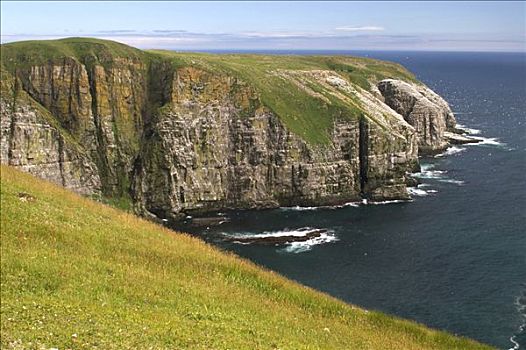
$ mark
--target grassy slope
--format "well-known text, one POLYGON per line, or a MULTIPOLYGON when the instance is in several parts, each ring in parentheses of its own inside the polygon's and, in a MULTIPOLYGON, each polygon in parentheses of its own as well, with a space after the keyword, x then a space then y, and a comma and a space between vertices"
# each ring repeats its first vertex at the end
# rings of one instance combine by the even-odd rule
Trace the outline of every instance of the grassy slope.
POLYGON ((85 38, 70 38, 58 40, 16 42, 2 45, 2 65, 12 72, 16 69, 56 61, 66 57, 72 57, 87 64, 98 62, 106 66, 111 65, 115 58, 123 57, 132 58, 149 64, 160 60, 171 61, 176 67, 185 66, 196 66, 213 71, 236 76, 247 82, 257 90, 263 103, 277 114, 289 129, 312 144, 328 144, 330 140, 328 132, 332 129, 334 118, 358 118, 362 113, 359 103, 353 104, 345 103, 331 95, 318 83, 303 77, 299 78, 300 82, 329 99, 330 103, 314 97, 288 79, 278 76, 277 71, 331 70, 342 76, 357 86, 368 89, 370 84, 385 78, 397 78, 405 80, 415 81, 415 77, 401 66, 394 63, 372 59, 347 56, 320 56, 225 54, 180 53, 159 50, 143 51, 118 43, 105 40, 85 38))
POLYGON ((267 349, 486 349, 482 345, 375 312, 367 312, 297 284, 234 256, 220 251, 196 239, 167 229, 81 197, 24 173, 1 166, 1 345, 7 349, 13 342, 22 348, 56 347, 61 348, 114 348, 267 349), (30 193, 36 199, 24 201, 20 199, 20 192, 30 193))

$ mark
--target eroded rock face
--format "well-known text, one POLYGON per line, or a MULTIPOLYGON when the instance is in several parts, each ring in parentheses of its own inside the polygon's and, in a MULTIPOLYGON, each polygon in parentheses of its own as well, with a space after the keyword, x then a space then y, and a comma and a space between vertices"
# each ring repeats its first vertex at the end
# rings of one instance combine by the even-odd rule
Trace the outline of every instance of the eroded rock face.
POLYGON ((50 181, 84 195, 93 195, 100 194, 101 184, 97 168, 90 158, 82 151, 81 147, 69 139, 64 137, 60 130, 49 121, 50 116, 33 104, 29 97, 22 92, 16 101, 5 98, 0 99, 1 155, 1 162, 50 181))
POLYGON ((387 79, 379 82, 377 86, 383 97, 386 104, 403 116, 405 120, 415 128, 418 134, 420 153, 440 151, 445 148, 448 144, 447 140, 444 134, 447 130, 454 130, 456 122, 454 116, 447 102, 430 89, 425 86, 392 79, 387 79))
MULTIPOLYGON (((193 69, 182 69, 175 73, 174 80, 177 84, 172 93, 172 106, 151 126, 151 136, 146 140, 136 167, 134 193, 142 211, 151 212, 159 216, 177 218, 182 212, 207 211, 229 208, 259 208, 294 205, 327 205, 359 200, 364 196, 373 199, 392 199, 407 198, 406 181, 407 173, 417 165, 417 147, 414 129, 399 116, 388 118, 379 113, 385 125, 366 118, 359 120, 342 120, 334 124, 330 146, 314 147, 288 131, 279 118, 262 105, 253 91, 238 80, 193 69)), ((396 114, 384 106, 382 112, 396 114)), ((370 95, 372 103, 382 103, 370 95)))
POLYGON ((84 63, 68 56, 62 59, 51 61, 44 65, 35 65, 19 69, 16 76, 21 84, 21 88, 37 101, 55 117, 61 126, 77 140, 98 166, 105 193, 109 195, 118 194, 130 181, 128 175, 132 171, 133 162, 138 152, 142 129, 142 115, 146 101, 146 67, 144 63, 122 58, 112 59, 111 64, 90 63, 88 57, 84 63))

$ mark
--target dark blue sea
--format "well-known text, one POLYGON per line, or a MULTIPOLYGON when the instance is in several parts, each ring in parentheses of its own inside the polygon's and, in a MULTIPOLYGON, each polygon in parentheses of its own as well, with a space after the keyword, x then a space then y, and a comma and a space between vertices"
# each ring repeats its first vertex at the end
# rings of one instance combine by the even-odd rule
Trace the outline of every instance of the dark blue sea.
POLYGON ((424 183, 413 191, 413 201, 368 205, 354 203, 343 208, 283 208, 274 210, 226 212, 231 221, 212 228, 182 227, 212 243, 302 283, 351 303, 417 321, 429 326, 476 339, 503 349, 526 349, 526 54, 511 53, 337 52, 278 52, 302 54, 354 54, 399 62, 448 101, 455 113, 458 122, 483 141, 478 145, 453 147, 438 157, 421 159, 422 172, 415 175, 424 183), (279 235, 302 234, 301 228, 320 228, 329 230, 323 236, 306 242, 280 246, 244 245, 221 239, 225 235, 279 235))

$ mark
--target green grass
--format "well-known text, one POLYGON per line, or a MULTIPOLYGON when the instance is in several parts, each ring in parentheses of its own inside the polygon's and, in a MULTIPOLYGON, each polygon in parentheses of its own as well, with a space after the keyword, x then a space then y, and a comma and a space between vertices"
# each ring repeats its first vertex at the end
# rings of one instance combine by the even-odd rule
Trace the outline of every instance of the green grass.
POLYGON ((228 253, 223 252, 187 235, 180 234, 115 209, 76 195, 56 186, 2 165, 1 173, 1 347, 32 349, 48 348, 157 349, 489 349, 483 345, 376 312, 368 312, 297 284, 228 253))
MULTIPOLYGON (((296 72, 318 70, 332 70, 356 86, 369 90, 370 85, 386 78, 396 78, 408 81, 416 81, 415 77, 400 65, 394 63, 372 59, 347 56, 315 56, 281 55, 227 54, 186 53, 159 50, 146 51, 151 54, 174 60, 178 66, 195 66, 213 72, 236 76, 256 89, 264 105, 274 112, 284 123, 289 129, 311 144, 318 145, 327 145, 330 141, 330 133, 336 119, 343 119, 358 118, 364 114, 358 101, 351 105, 329 95, 330 104, 309 94, 292 82, 277 75, 277 71, 291 71, 296 72)), ((314 80, 304 76, 298 79, 315 91, 326 95, 330 92, 314 80)), ((351 100, 353 95, 348 95, 351 100)))
POLYGON ((16 68, 25 68, 29 66, 49 63, 68 57, 87 63, 90 62, 98 62, 102 64, 108 64, 112 62, 118 57, 124 57, 136 60, 144 60, 147 56, 143 51, 117 42, 99 39, 87 38, 68 38, 56 40, 37 40, 16 42, 2 45, 2 64, 12 71, 16 68))

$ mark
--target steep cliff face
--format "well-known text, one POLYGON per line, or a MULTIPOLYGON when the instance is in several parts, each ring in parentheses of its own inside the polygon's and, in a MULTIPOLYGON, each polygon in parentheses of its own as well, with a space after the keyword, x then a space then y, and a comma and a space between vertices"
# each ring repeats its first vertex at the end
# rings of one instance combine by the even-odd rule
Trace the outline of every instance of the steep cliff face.
POLYGON ((176 218, 186 213, 233 208, 258 208, 285 205, 327 205, 365 198, 380 199, 407 198, 408 173, 418 167, 418 150, 438 149, 446 145, 443 132, 455 124, 446 102, 413 79, 406 71, 396 65, 355 58, 276 58, 235 55, 222 56, 143 52, 116 43, 79 39, 67 39, 43 44, 51 57, 39 58, 37 44, 3 45, 2 75, 9 78, 2 85, 2 162, 17 166, 85 194, 101 193, 108 196, 130 196, 141 213, 176 218))
POLYGON ((7 164, 58 184, 79 193, 87 195, 100 194, 101 183, 97 168, 90 158, 76 142, 62 129, 57 124, 51 115, 23 91, 18 90, 14 79, 2 71, 2 97, 0 101, 1 157, 2 164, 7 164))
POLYGON ((133 160, 138 153, 142 121, 142 111, 144 107, 146 95, 145 64, 122 58, 112 59, 111 65, 105 67, 98 61, 91 57, 84 57, 85 64, 69 56, 62 59, 49 62, 42 65, 32 65, 18 70, 16 76, 20 79, 23 89, 56 117, 61 126, 75 137, 98 165, 103 182, 105 194, 116 194, 129 184, 128 174, 131 170, 133 160))
POLYGON ((347 120, 336 120, 331 130, 330 145, 314 146, 289 131, 279 117, 262 104, 254 90, 238 79, 193 68, 182 68, 174 72, 171 101, 158 116, 145 143, 136 167, 134 194, 142 209, 163 217, 176 217, 182 212, 219 210, 225 208, 258 208, 288 205, 325 205, 342 203, 366 197, 374 199, 408 198, 405 188, 407 172, 416 166, 417 148, 414 130, 399 116, 369 93, 353 89, 350 83, 327 71, 301 72, 314 77, 334 93, 344 98, 346 93, 359 95, 364 102, 363 109, 370 116, 347 120))
POLYGON ((388 79, 378 82, 378 88, 384 98, 385 103, 403 116, 405 120, 415 128, 418 134, 420 153, 432 152, 444 149, 448 144, 444 133, 455 129, 456 122, 453 114, 447 102, 430 89, 422 85, 391 79, 388 79))

